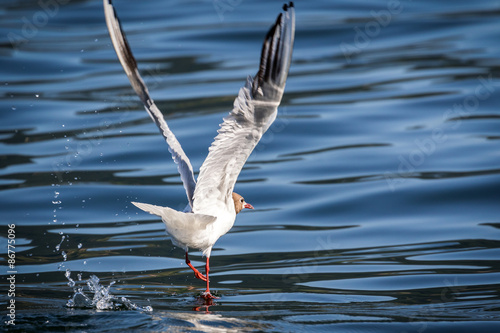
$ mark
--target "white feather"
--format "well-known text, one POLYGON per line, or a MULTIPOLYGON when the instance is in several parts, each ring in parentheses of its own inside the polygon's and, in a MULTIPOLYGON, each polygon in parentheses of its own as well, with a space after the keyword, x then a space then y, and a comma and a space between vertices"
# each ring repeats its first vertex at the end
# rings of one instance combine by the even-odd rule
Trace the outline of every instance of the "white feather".
POLYGON ((196 184, 191 164, 175 136, 171 131, 149 94, 148 90, 137 69, 137 65, 110 0, 103 0, 106 20, 113 45, 123 67, 135 91, 140 98, 149 114, 159 128, 177 165, 190 204, 181 213, 170 208, 140 203, 132 203, 143 210, 161 217, 174 244, 187 250, 189 247, 201 249, 208 258, 215 242, 232 228, 236 214, 232 194, 237 178, 249 156, 265 132, 276 118, 278 106, 282 98, 290 64, 294 40, 295 16, 293 5, 286 6, 267 35, 263 45, 259 70, 254 78, 249 77, 245 86, 240 89, 232 110, 223 122, 203 164, 196 184))
POLYGON ((192 200, 196 184, 191 163, 186 155, 177 139, 165 121, 163 115, 150 96, 148 89, 139 73, 136 61, 132 53, 113 6, 110 0, 103 0, 104 6, 105 18, 113 45, 120 61, 130 81, 133 88, 143 103, 146 110, 157 126, 167 143, 169 152, 170 152, 174 161, 177 165, 187 196, 190 206, 192 207, 192 200))

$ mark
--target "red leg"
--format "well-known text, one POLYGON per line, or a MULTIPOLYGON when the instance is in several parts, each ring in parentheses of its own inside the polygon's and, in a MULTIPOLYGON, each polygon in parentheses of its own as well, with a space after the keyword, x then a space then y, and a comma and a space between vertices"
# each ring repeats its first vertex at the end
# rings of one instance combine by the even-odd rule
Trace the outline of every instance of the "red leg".
POLYGON ((206 276, 206 294, 209 295, 210 295, 209 284, 209 269, 210 271, 209 264, 209 258, 207 255, 205 268, 206 276))
MULTIPOLYGON (((195 277, 204 281, 207 281, 207 287, 208 285, 208 272, 207 270, 207 275, 206 277, 202 274, 194 267, 192 265, 188 257, 188 253, 186 250, 186 256, 185 254, 186 259, 186 263, 194 272, 195 277)), ((208 258, 207 259, 208 261, 208 258)))
POLYGON ((210 257, 207 257, 206 262, 205 271, 206 269, 206 290, 202 295, 202 297, 206 300, 216 299, 219 298, 212 295, 211 296, 209 285, 209 269, 210 271, 209 262, 210 257))

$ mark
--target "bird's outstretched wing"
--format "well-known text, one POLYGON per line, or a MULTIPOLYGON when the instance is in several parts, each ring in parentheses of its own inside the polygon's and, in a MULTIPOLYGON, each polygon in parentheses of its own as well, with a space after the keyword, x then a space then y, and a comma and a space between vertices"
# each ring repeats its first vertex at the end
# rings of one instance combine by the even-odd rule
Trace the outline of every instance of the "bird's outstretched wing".
POLYGON ((254 78, 249 77, 245 86, 240 89, 232 110, 221 125, 217 136, 209 149, 209 153, 200 170, 194 196, 193 212, 217 216, 217 211, 222 208, 229 209, 233 205, 232 192, 238 176, 244 164, 264 133, 276 118, 277 108, 281 101, 291 61, 294 40, 295 22, 295 13, 293 4, 291 1, 288 5, 284 5, 283 10, 268 33, 263 44, 259 70, 254 78))
POLYGON ((174 134, 170 130, 161 112, 154 103, 144 82, 139 73, 136 61, 132 53, 114 8, 111 0, 103 0, 106 23, 108 28, 113 45, 120 61, 130 81, 133 88, 143 103, 150 116, 158 127, 161 133, 165 139, 173 159, 177 165, 191 208, 193 207, 193 200, 196 183, 194 177, 192 165, 174 134))

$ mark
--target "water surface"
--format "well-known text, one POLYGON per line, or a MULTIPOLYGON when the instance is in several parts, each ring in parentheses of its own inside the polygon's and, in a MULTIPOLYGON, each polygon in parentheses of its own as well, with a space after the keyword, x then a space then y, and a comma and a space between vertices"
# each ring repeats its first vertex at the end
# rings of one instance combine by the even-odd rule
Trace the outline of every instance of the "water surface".
MULTIPOLYGON (((240 175, 236 188, 257 209, 240 214, 233 229, 216 243, 211 260, 211 286, 222 297, 210 308, 195 300, 204 287, 183 261, 183 251, 172 246, 161 221, 129 204, 138 201, 182 209, 186 203, 184 190, 163 139, 135 96, 111 46, 100 1, 59 1, 57 6, 45 10, 37 1, 4 1, 0 11, 0 214, 2 225, 1 303, 10 302, 7 257, 8 224, 16 224, 16 331, 99 331, 108 330, 177 331, 245 331, 496 332, 500 326, 500 216, 500 4, 496 1, 296 1, 296 39, 293 62, 278 118, 259 144, 240 175), (79 288, 92 297, 87 282, 94 274, 118 301, 123 296, 139 309, 104 310, 65 306, 79 288)), ((116 1, 116 8, 149 89, 197 171, 218 128, 246 77, 257 72, 261 42, 280 9, 281 1, 152 1, 116 1)), ((195 250, 190 255, 195 266, 202 267, 204 260, 195 250)))

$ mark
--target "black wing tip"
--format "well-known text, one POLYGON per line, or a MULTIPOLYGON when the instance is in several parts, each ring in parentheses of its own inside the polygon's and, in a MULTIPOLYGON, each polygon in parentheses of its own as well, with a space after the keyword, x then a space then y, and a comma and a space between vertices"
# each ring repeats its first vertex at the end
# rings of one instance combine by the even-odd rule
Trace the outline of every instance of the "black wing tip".
POLYGON ((278 17, 273 25, 266 34, 261 54, 261 61, 259 70, 256 76, 257 81, 254 87, 254 93, 267 81, 276 81, 277 85, 282 85, 286 79, 290 62, 291 52, 293 47, 294 31, 294 10, 294 3, 290 2, 283 5, 284 12, 279 13, 278 17), (283 49, 287 40, 289 41, 288 52, 283 49))
POLYGON ((286 11, 289 9, 287 8, 294 8, 294 4, 291 0, 287 5, 286 2, 283 6, 283 10, 286 11))

